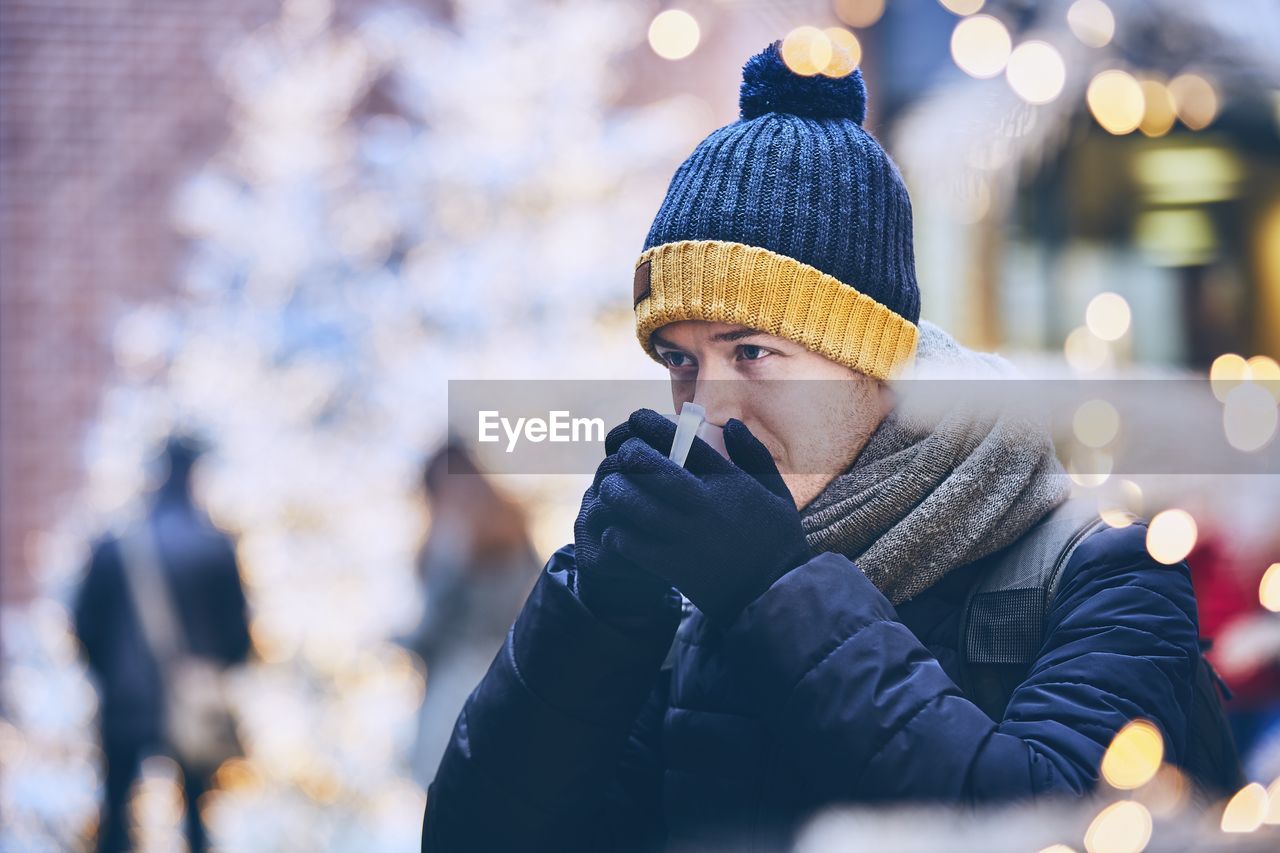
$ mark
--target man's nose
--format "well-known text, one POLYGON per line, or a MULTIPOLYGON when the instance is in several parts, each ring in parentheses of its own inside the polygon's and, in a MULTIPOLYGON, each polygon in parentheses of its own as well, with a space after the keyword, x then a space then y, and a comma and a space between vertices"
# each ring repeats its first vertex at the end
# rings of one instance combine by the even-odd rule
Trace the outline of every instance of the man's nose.
POLYGON ((712 375, 705 376, 700 373, 697 377, 693 402, 697 403, 705 408, 708 423, 723 427, 731 417, 742 420, 741 403, 742 382, 738 379, 720 377, 712 375))

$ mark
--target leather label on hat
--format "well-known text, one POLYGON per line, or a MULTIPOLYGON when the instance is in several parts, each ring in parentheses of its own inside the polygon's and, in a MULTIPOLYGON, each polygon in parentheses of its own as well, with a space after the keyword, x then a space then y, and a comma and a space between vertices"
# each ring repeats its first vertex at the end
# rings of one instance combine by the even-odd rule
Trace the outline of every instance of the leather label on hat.
POLYGON ((650 294, 650 284, 651 262, 646 260, 635 269, 633 285, 633 307, 650 294))

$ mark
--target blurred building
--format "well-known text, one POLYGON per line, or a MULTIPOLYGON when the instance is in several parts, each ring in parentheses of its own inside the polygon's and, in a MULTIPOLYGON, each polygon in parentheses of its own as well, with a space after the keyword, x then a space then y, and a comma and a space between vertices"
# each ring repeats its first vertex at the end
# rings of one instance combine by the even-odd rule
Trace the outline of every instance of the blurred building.
POLYGON ((989 0, 985 3, 900 0, 866 33, 886 93, 890 146, 906 174, 917 208, 917 240, 925 314, 979 346, 1066 351, 1073 366, 1088 366, 1101 354, 1110 365, 1157 364, 1205 371, 1225 351, 1274 358, 1280 353, 1280 66, 1273 44, 1280 35, 1280 8, 1253 0, 1214 4, 1083 0, 989 0), (1103 347, 1085 314, 1095 296, 1116 293, 1124 329, 1103 347), (960 30, 980 16, 989 29, 965 40, 960 30), (943 5, 977 10, 967 18, 949 13, 943 5))

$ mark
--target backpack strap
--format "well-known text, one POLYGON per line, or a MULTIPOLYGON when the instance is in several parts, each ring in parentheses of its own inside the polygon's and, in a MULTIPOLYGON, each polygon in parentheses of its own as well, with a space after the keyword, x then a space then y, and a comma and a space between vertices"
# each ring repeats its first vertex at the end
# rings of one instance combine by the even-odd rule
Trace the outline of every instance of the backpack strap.
POLYGON ((1009 698, 1042 647, 1044 619, 1060 584, 1062 574, 1076 548, 1085 538, 1106 525, 1091 501, 1071 499, 1052 509, 1013 544, 985 558, 988 564, 966 598, 960 624, 961 686, 967 696, 997 722, 1002 719, 1009 698))
POLYGON ((116 544, 122 564, 125 582, 144 640, 151 651, 160 670, 162 678, 166 678, 177 660, 189 653, 187 637, 177 609, 170 583, 166 576, 165 562, 151 520, 144 517, 136 526, 118 538, 116 544))

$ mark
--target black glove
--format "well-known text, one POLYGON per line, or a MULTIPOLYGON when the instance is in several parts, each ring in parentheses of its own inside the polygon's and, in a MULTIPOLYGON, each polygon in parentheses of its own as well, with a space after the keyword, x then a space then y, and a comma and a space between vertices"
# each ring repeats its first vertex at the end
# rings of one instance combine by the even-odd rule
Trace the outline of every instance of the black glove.
POLYGON ((670 582, 714 622, 724 627, 780 577, 811 557, 796 504, 765 446, 738 420, 730 419, 724 429, 724 442, 732 461, 726 460, 698 438, 684 469, 665 457, 672 441, 669 437, 655 445, 634 435, 618 446, 616 469, 606 472, 597 489, 609 524, 600 537, 605 559, 624 561, 644 568, 670 582))
MULTIPOLYGON (((668 581, 635 564, 622 555, 605 553, 601 539, 612 520, 600 497, 600 485, 606 477, 621 470, 617 452, 626 441, 634 438, 643 442, 665 442, 668 449, 674 437, 675 425, 652 410, 640 409, 629 420, 612 429, 605 439, 606 456, 597 469, 592 484, 584 494, 580 512, 575 523, 575 578, 579 597, 592 613, 625 631, 647 624, 673 607, 678 609, 679 598, 668 581)), ((716 453, 703 442, 707 450, 716 453)))

